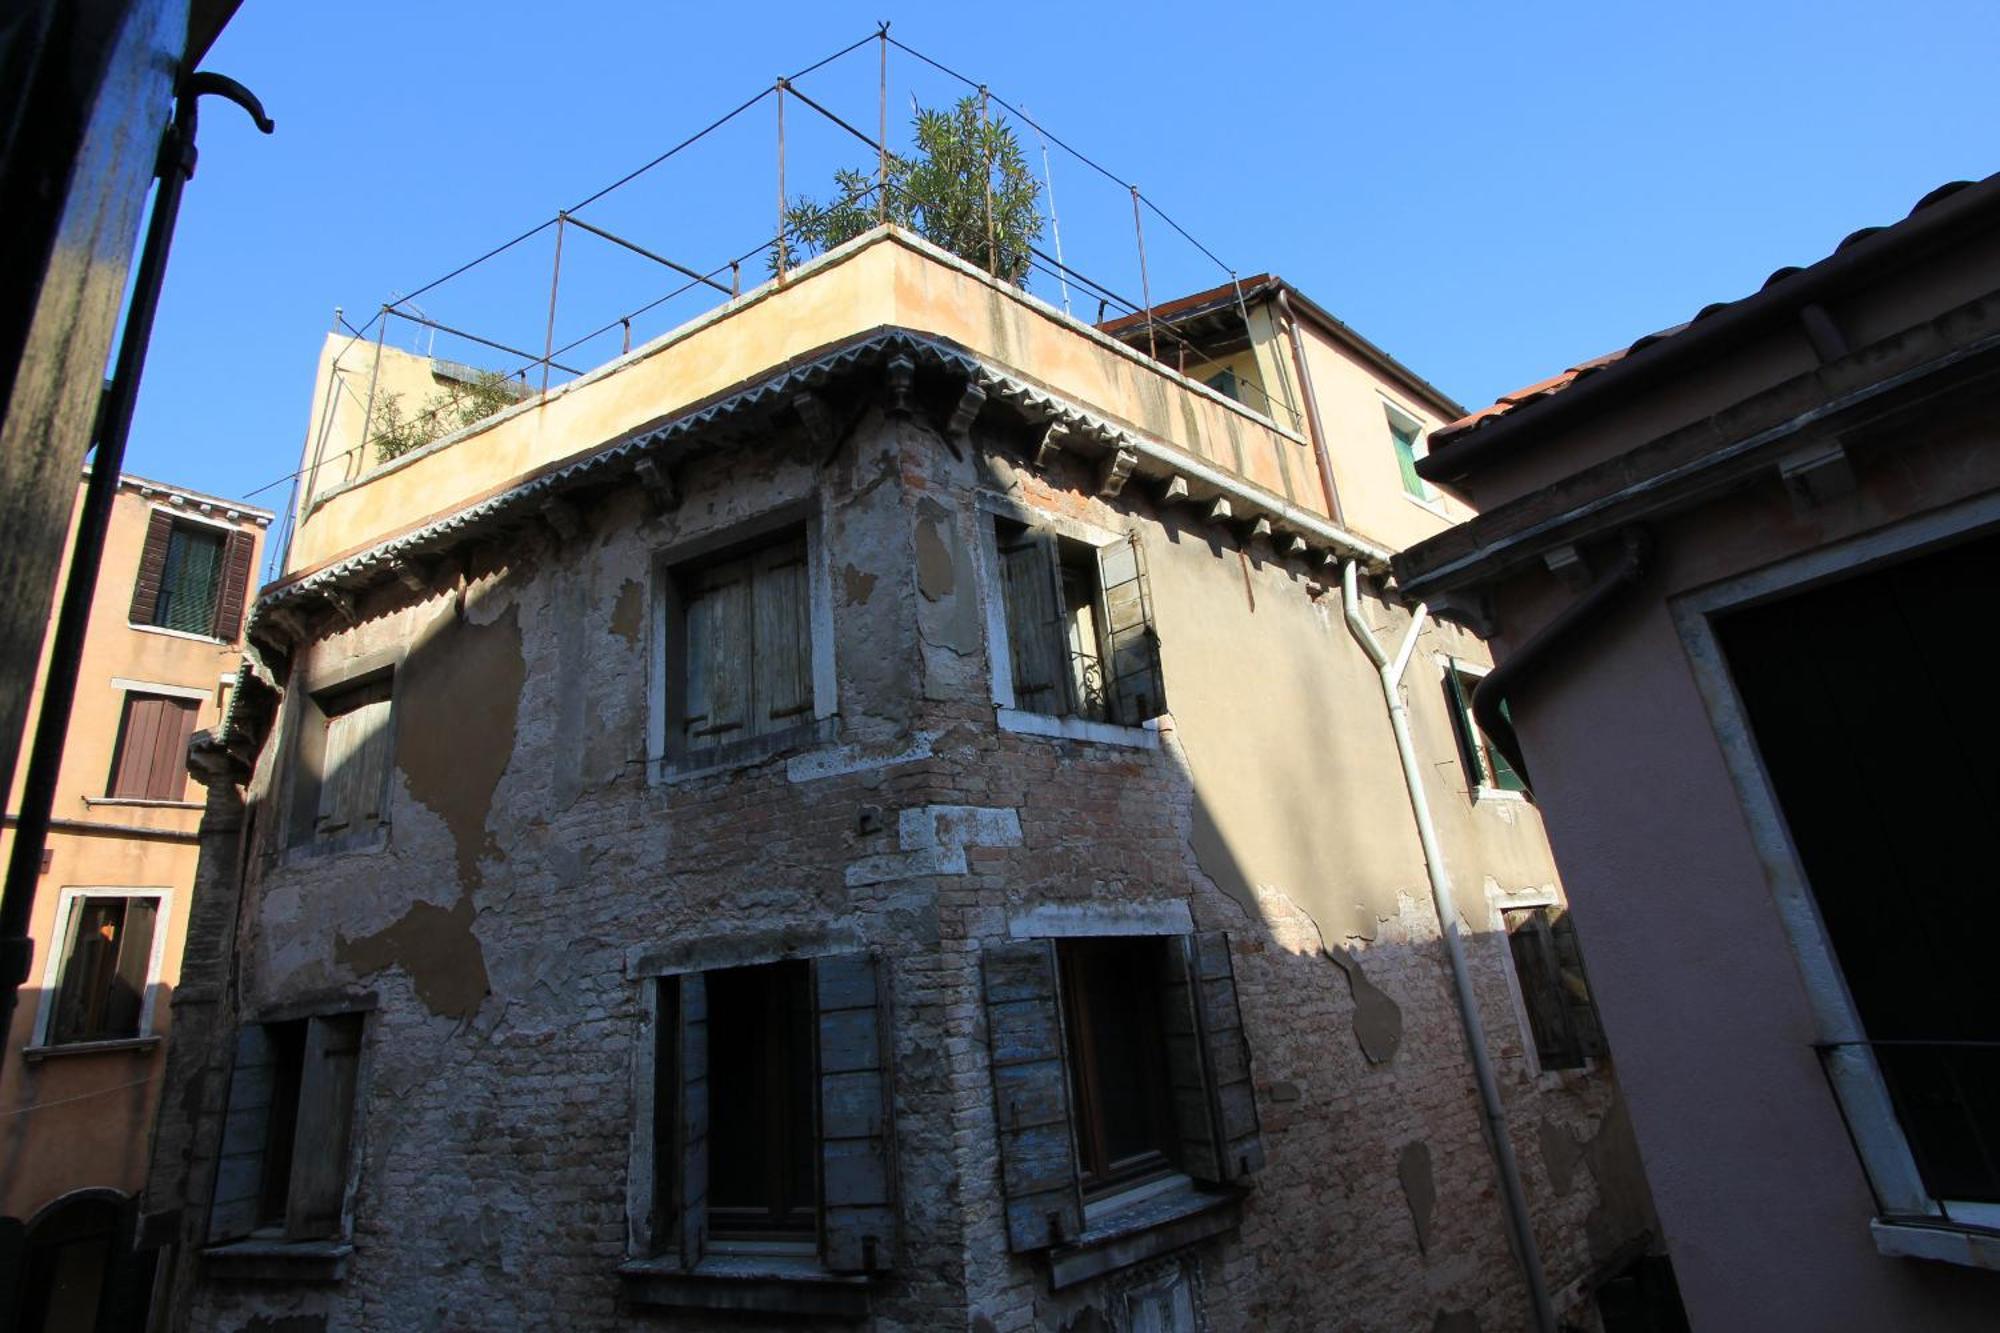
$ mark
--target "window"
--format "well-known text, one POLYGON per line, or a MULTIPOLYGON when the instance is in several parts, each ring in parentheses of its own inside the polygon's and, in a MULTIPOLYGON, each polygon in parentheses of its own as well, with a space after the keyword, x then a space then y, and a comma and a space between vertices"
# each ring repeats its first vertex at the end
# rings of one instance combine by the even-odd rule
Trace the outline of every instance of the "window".
POLYGON ((42 1042, 52 1045, 132 1039, 146 1035, 150 1021, 150 987, 157 981, 161 936, 159 918, 163 898, 159 894, 66 893, 58 907, 59 968, 55 982, 55 1001, 48 1014, 42 1042))
POLYGON ((1157 1180, 1182 1176, 1212 1186, 1242 1180, 1264 1164, 1247 1051, 1225 934, 1022 940, 987 948, 982 960, 1010 1249, 1024 1251, 1058 1246, 1083 1236, 1087 1210, 1157 1180))
POLYGON ((1003 518, 994 520, 1014 707, 1026 712, 1135 726, 1166 711, 1149 588, 1137 533, 1099 548, 1003 518))
POLYGON ((188 781, 187 764, 188 746, 200 705, 197 699, 128 692, 125 696, 122 719, 108 785, 108 796, 118 799, 177 801, 185 799, 188 781))
MULTIPOLYGON (((1477 725, 1472 710, 1472 697, 1478 681, 1485 674, 1452 659, 1444 667, 1444 679, 1450 715, 1470 788, 1525 793, 1527 783, 1477 725)), ((1507 717, 1507 704, 1501 704, 1502 715, 1507 717)))
POLYGON ((1573 925, 1566 910, 1554 905, 1506 909, 1502 914, 1513 960, 1516 979, 1542 1070, 1581 1068, 1588 1059, 1602 1057, 1606 1049, 1573 925))
POLYGON ((1416 472, 1416 461, 1428 453, 1421 422, 1397 408, 1385 403, 1387 420, 1405 494, 1427 504, 1436 501, 1437 491, 1416 472))
POLYGON ((333 1240, 344 1236, 363 1026, 362 1014, 345 1013, 248 1026, 239 1032, 208 1230, 210 1244, 250 1238, 292 1241, 333 1240))
POLYGON ((250 533, 180 518, 163 510, 153 511, 142 550, 129 616, 131 622, 233 641, 240 631, 244 602, 248 590, 255 539, 250 533))
POLYGON ((1233 369, 1225 369, 1203 381, 1207 386, 1226 396, 1239 402, 1244 401, 1238 376, 1233 369))
POLYGON ((729 1260, 747 1255, 803 1261, 831 1274, 863 1274, 890 1269, 895 1264, 897 1229, 891 1164, 890 1075, 875 961, 865 954, 845 954, 660 977, 652 981, 654 1029, 647 1089, 652 1129, 644 1158, 635 1150, 633 1180, 645 1196, 634 1215, 640 1256, 688 1273, 730 1275, 729 1260))
POLYGON ((781 745, 813 726, 816 717, 806 536, 797 530, 748 551, 675 569, 670 575, 671 601, 668 619, 668 750, 674 757, 701 762, 725 762, 734 755, 781 745))
POLYGON ((392 753, 392 675, 382 674, 301 699, 297 749, 297 776, 294 798, 293 845, 370 836, 387 824, 386 811, 392 753))

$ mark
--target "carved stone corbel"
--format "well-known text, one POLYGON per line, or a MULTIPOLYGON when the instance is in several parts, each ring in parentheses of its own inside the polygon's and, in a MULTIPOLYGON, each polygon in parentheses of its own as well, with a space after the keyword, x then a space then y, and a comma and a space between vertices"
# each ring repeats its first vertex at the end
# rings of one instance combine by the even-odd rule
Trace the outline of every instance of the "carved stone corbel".
POLYGON ((678 507, 682 498, 679 486, 673 470, 652 457, 641 457, 634 462, 634 474, 645 491, 656 514, 664 514, 678 507))
POLYGON ((1115 498, 1120 494, 1138 462, 1138 456, 1135 450, 1121 446, 1114 449, 1104 461, 1100 469, 1097 494, 1105 498, 1115 498))

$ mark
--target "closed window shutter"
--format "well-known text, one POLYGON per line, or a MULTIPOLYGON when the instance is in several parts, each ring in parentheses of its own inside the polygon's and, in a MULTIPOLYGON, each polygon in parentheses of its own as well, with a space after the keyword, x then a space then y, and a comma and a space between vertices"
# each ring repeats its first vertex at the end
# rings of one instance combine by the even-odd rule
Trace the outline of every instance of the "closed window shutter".
POLYGON ((1480 739, 1470 709, 1470 692, 1457 666, 1456 659, 1447 663, 1444 675, 1452 721, 1469 787, 1484 785, 1486 776, 1482 763, 1480 739))
POLYGON ((755 667, 752 729, 760 734, 795 726, 813 711, 813 702, 805 543, 802 538, 760 552, 753 558, 755 618, 753 654, 755 667))
POLYGON ((167 700, 154 696, 128 694, 125 701, 123 722, 109 790, 111 797, 125 799, 147 799, 151 790, 154 759, 160 744, 160 732, 166 720, 164 706, 167 700))
POLYGON ((1221 1177, 1225 1180, 1237 1180, 1262 1169, 1265 1159, 1251 1073, 1249 1046, 1241 1017, 1226 932, 1205 932, 1186 937, 1196 980, 1197 1012, 1201 1027, 1221 1177))
POLYGON ((1582 1054, 1572 1037, 1570 1021, 1562 999, 1558 963, 1545 909, 1538 908, 1507 913, 1508 936, 1523 1004, 1528 1012, 1530 1029, 1536 1043, 1538 1059, 1545 1069, 1571 1068, 1581 1062, 1582 1054))
POLYGON ((1041 1249, 1076 1237, 1082 1227, 1082 1204, 1072 1130, 1056 978, 1055 948, 1051 940, 1028 940, 990 946, 983 953, 983 977, 1009 1248, 1016 1252, 1041 1249))
POLYGON ((355 772, 354 751, 362 720, 356 713, 349 711, 326 720, 318 805, 318 825, 321 831, 332 832, 346 828, 352 818, 355 772))
POLYGON ((1149 585, 1142 548, 1136 533, 1098 550, 1099 584, 1105 616, 1106 673, 1112 720, 1133 726, 1166 712, 1158 638, 1153 619, 1149 585))
POLYGON ((1568 911, 1551 908, 1550 934, 1557 968, 1560 997, 1567 1014, 1578 1053, 1583 1058, 1602 1058, 1607 1050, 1594 1000, 1584 968, 1580 947, 1571 915, 1568 911))
POLYGON ((221 583, 210 632, 218 638, 231 642, 238 637, 252 573, 252 557, 255 541, 250 533, 235 530, 228 537, 222 566, 221 583))
POLYGON ((692 1270, 701 1260, 706 1248, 708 1222, 709 1130, 708 1075, 708 1020, 705 979, 701 974, 688 974, 678 978, 678 1021, 672 1037, 676 1073, 674 1131, 672 1143, 656 1145, 656 1151, 672 1152, 677 1170, 673 1195, 673 1229, 682 1266, 692 1270))
POLYGON ((686 706, 683 721, 685 746, 691 750, 743 737, 749 724, 752 669, 752 594, 749 561, 739 559, 700 572, 686 604, 686 706))
POLYGON ((262 1175, 276 1073, 273 1047, 263 1026, 249 1025, 239 1030, 230 1082, 206 1239, 213 1244, 248 1236, 258 1224, 262 1193, 262 1175))
POLYGON ((354 1117, 362 1030, 361 1016, 352 1014, 310 1019, 307 1026, 285 1221, 286 1238, 297 1240, 335 1237, 340 1234, 354 1117))
POLYGON ((322 832, 367 828, 381 821, 390 751, 391 683, 387 679, 374 683, 330 706, 341 709, 326 722, 319 788, 318 823, 322 832))
POLYGON ((1192 1177, 1209 1183, 1224 1180, 1209 1093, 1200 1019, 1196 1006, 1195 951, 1184 938, 1163 937, 1161 1007, 1173 1117, 1181 1167, 1192 1177))
POLYGON ((106 1002, 100 1036, 106 1040, 139 1036, 157 918, 158 899, 131 896, 124 900, 123 920, 118 930, 116 970, 106 1002))
POLYGON ((1061 716, 1071 711, 1067 634, 1060 594, 1054 538, 1048 534, 1026 531, 1013 538, 1003 536, 999 542, 1006 621, 1016 707, 1029 712, 1061 716))
POLYGON ((892 1269, 898 1260, 892 1125, 892 1091, 885 1014, 877 962, 865 953, 820 957, 813 966, 819 1069, 819 1120, 822 1196, 821 1254, 824 1266, 834 1272, 871 1272, 892 1269))
POLYGON ((155 510, 150 516, 134 586, 128 617, 131 624, 154 624, 164 578, 168 550, 173 528, 173 519, 167 512, 155 510))

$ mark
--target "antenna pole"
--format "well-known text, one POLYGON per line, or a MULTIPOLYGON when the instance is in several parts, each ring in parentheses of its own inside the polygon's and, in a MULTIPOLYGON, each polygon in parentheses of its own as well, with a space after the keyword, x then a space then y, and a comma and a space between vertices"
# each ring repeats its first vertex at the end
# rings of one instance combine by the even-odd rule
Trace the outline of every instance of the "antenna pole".
POLYGON ((554 352, 553 341, 559 285, 560 268, 565 227, 568 217, 567 211, 558 211, 550 292, 548 317, 545 336, 541 391, 545 397, 548 390, 550 366, 554 352))
POLYGON ((787 250, 785 238, 785 206, 786 202, 785 179, 784 93, 788 82, 782 76, 776 80, 777 124, 777 227, 776 240, 777 280, 782 285, 787 271, 787 250))
POLYGON ((1143 229, 1140 207, 1140 191, 1136 185, 1131 185, 1131 192, 1135 224, 1135 233, 1142 283, 1142 293, 1147 321, 1149 354, 1157 360, 1157 351, 1154 322, 1143 237, 1143 229))
POLYGON ((888 155, 886 145, 886 103, 888 56, 888 36, 889 24, 885 21, 879 26, 880 50, 880 76, 878 100, 879 116, 878 146, 879 152, 878 181, 878 223, 886 224, 888 220, 888 155))
POLYGON ((999 267, 991 176, 992 166, 992 152, 988 89, 982 84, 979 89, 983 133, 982 137, 983 183, 985 190, 985 206, 989 272, 998 277, 999 267))
POLYGON ((1060 227, 1046 138, 1038 125, 1032 118, 1024 104, 1022 108, 1023 116, 1035 130, 1040 144, 1044 165, 1045 186, 1057 263, 1057 274, 1062 304, 1065 314, 1071 314, 1071 304, 1060 232, 1060 227))

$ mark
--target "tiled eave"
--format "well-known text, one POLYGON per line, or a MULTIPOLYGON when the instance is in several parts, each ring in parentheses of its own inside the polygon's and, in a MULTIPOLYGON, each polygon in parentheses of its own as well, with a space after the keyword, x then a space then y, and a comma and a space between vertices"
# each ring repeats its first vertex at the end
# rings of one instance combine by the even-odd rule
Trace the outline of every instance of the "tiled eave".
MULTIPOLYGON (((752 383, 680 416, 542 471, 450 513, 266 587, 254 604, 247 629, 245 660, 217 735, 232 747, 262 743, 247 733, 238 705, 250 684, 276 692, 279 684, 258 647, 259 632, 284 613, 332 604, 394 577, 412 561, 433 559, 469 541, 536 518, 546 503, 573 489, 630 474, 641 458, 673 455, 673 447, 790 406, 796 396, 863 369, 883 369, 897 359, 959 376, 1012 407, 1031 423, 1064 428, 1064 451, 1112 455, 1123 449, 1137 458, 1131 474, 1161 481, 1180 478, 1193 501, 1229 500, 1232 523, 1248 531, 1262 521, 1274 535, 1301 538, 1315 559, 1356 561, 1371 572, 1387 571, 1391 552, 1212 464, 996 365, 943 338, 893 328, 881 329, 752 383)), ((478 447, 475 434, 455 447, 478 447)))

